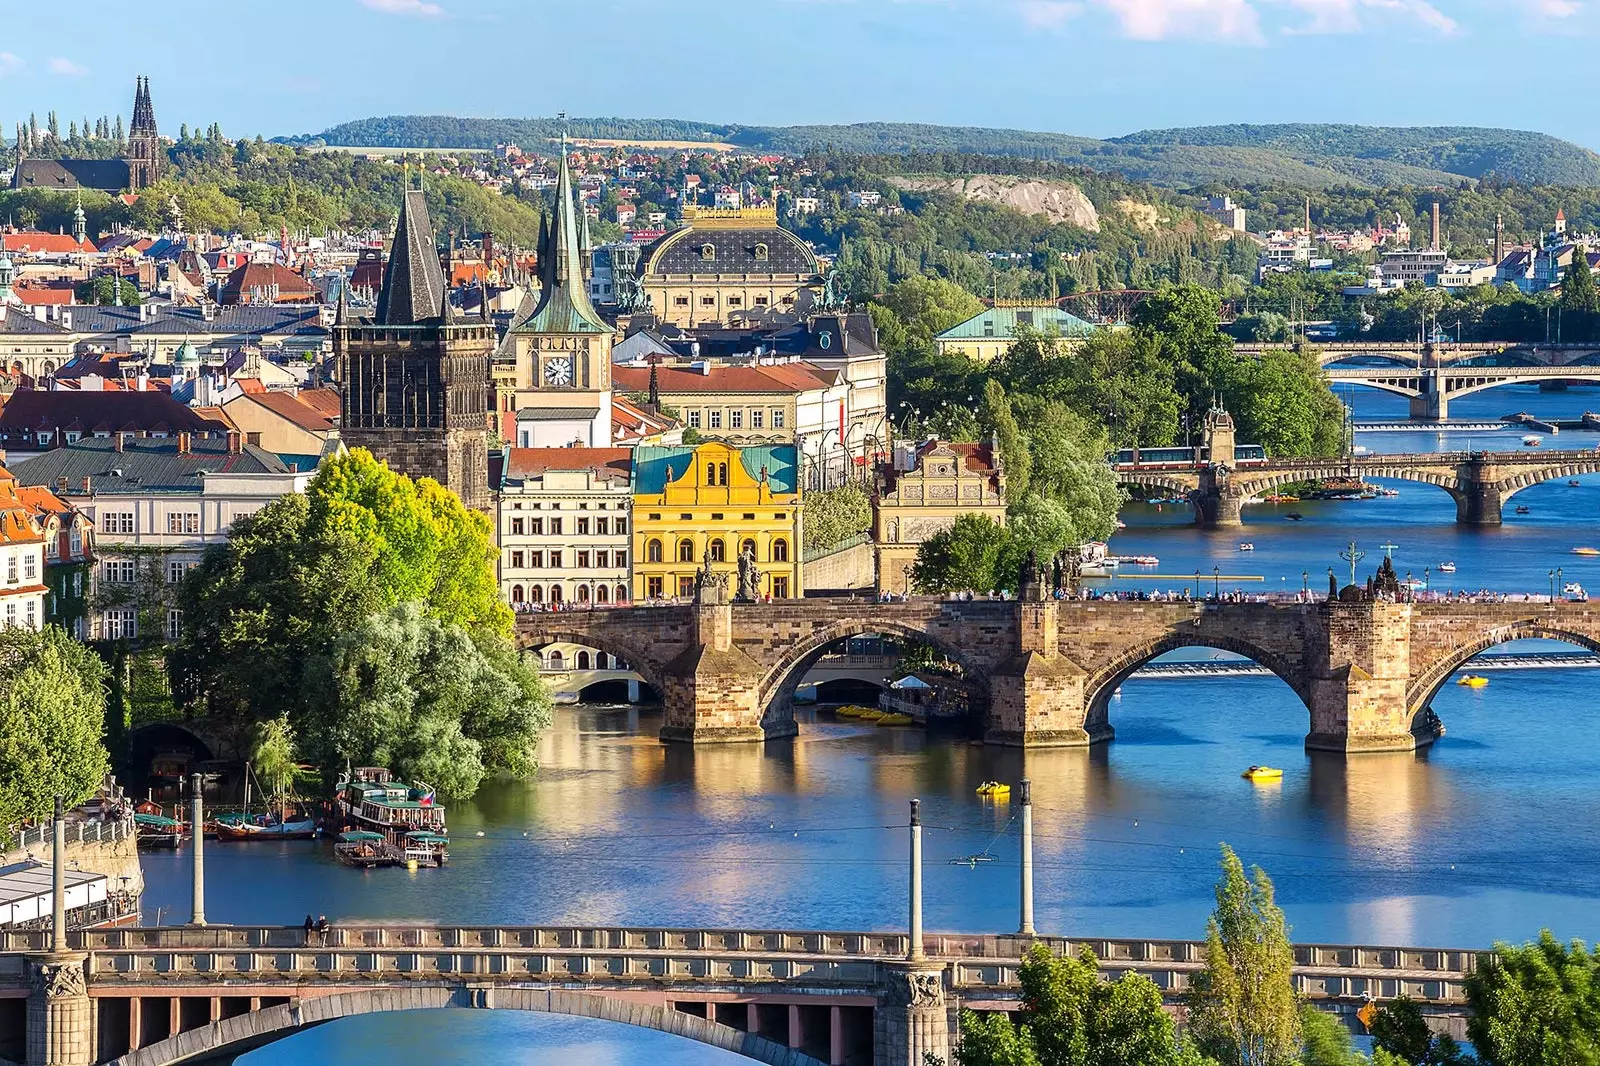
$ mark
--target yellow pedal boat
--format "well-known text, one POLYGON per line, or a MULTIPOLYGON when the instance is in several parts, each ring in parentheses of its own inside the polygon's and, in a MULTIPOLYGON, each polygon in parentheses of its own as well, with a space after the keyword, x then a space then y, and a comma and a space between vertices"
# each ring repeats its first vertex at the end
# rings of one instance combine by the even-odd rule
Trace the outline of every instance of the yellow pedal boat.
POLYGON ((1490 683, 1487 678, 1477 675, 1467 675, 1456 680, 1457 685, 1473 688, 1480 688, 1485 687, 1490 683))
POLYGON ((877 725, 881 727, 886 726, 907 726, 913 724, 912 716, 901 713, 884 713, 877 721, 877 725))
POLYGON ((1011 789, 1008 784, 992 781, 986 781, 976 788, 976 794, 981 797, 996 799, 1009 799, 1011 789))
POLYGON ((1283 770, 1266 766, 1252 766, 1241 774, 1242 778, 1255 782, 1277 781, 1283 778, 1283 770))

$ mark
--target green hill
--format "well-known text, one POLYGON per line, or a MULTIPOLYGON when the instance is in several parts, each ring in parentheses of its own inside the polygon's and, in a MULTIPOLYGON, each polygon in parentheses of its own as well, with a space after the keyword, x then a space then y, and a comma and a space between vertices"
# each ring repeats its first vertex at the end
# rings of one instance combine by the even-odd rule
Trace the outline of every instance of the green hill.
MULTIPOLYGON (((1108 140, 1036 131, 879 122, 848 125, 742 126, 676 119, 591 118, 570 120, 570 132, 574 137, 618 140, 730 143, 754 150, 797 153, 826 149, 865 154, 944 152, 1020 156, 1121 173, 1130 179, 1175 187, 1211 183, 1240 186, 1269 184, 1321 189, 1344 186, 1453 185, 1491 173, 1526 184, 1600 186, 1600 156, 1577 145, 1537 132, 1471 127, 1374 127, 1312 124, 1234 125, 1144 131, 1108 140)), ((513 141, 530 148, 559 136, 560 124, 554 119, 484 119, 443 116, 391 116, 347 122, 313 136, 284 138, 288 143, 400 148, 471 148, 513 141)))

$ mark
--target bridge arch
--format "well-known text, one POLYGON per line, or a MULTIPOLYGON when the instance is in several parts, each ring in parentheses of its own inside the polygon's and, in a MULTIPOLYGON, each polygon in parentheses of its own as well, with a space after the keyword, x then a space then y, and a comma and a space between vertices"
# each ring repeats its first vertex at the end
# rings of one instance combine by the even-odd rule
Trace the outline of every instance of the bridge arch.
POLYGON ((830 647, 850 637, 881 634, 927 643, 961 667, 965 684, 976 687, 971 694, 974 702, 973 711, 980 714, 986 701, 986 679, 988 671, 964 650, 951 645, 938 636, 915 624, 886 618, 872 621, 842 620, 795 643, 776 664, 764 674, 759 686, 763 724, 793 719, 793 694, 795 686, 830 647))
POLYGON ((557 643, 570 643, 593 649, 611 656, 613 662, 619 660, 625 663, 659 694, 665 691, 661 677, 661 664, 654 659, 611 637, 602 626, 593 630, 559 629, 541 633, 535 638, 519 632, 516 639, 520 649, 533 650, 557 643))
POLYGON ((1521 471, 1495 484, 1502 497, 1502 502, 1524 489, 1546 482, 1563 478, 1572 478, 1600 473, 1600 452, 1596 452, 1593 459, 1552 464, 1547 467, 1537 467, 1521 471))
POLYGON ((1536 617, 1515 621, 1486 631, 1460 647, 1452 649, 1449 653, 1423 671, 1408 687, 1407 704, 1414 728, 1419 726, 1432 701, 1455 673, 1477 655, 1500 645, 1526 639, 1547 639, 1559 641, 1600 653, 1600 637, 1552 625, 1536 617))
POLYGON ((1345 477, 1390 479, 1428 485, 1445 491, 1459 504, 1465 497, 1456 476, 1440 469, 1418 468, 1403 464, 1387 466, 1380 459, 1367 458, 1354 465, 1343 459, 1333 459, 1324 464, 1308 463, 1267 474, 1253 475, 1243 471, 1235 476, 1240 492, 1247 497, 1257 496, 1287 484, 1345 477))
POLYGON ((513 1010, 590 1018, 653 1029, 727 1050, 770 1066, 825 1066, 820 1061, 778 1042, 660 1005, 610 997, 603 994, 554 988, 481 987, 425 985, 395 989, 372 989, 305 998, 216 1022, 182 1033, 111 1060, 106 1066, 165 1066, 223 1060, 329 1022, 360 1015, 415 1010, 462 1008, 513 1010))
POLYGON ((1209 630, 1189 632, 1180 627, 1124 652, 1089 677, 1084 693, 1087 716, 1086 728, 1091 735, 1110 733, 1109 706, 1112 695, 1134 673, 1160 655, 1186 648, 1211 648, 1243 656, 1270 671, 1287 685, 1306 707, 1309 717, 1308 684, 1301 668, 1282 655, 1250 641, 1209 630))
POLYGON ((1482 380, 1457 385, 1458 379, 1446 379, 1445 395, 1449 399, 1456 399, 1471 394, 1505 386, 1538 383, 1542 381, 1580 381, 1600 385, 1600 367, 1588 366, 1562 366, 1560 374, 1535 377, 1498 376, 1492 368, 1482 368, 1482 380))

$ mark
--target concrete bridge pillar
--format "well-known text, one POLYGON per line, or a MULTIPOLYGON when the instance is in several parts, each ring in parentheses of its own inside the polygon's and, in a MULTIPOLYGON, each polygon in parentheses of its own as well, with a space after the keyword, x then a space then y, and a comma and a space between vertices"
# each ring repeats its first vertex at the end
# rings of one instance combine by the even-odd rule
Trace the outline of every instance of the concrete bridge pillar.
POLYGON ((1084 747, 1112 736, 1109 726, 1093 731, 1086 727, 1086 671, 1060 653, 1058 601, 1018 602, 1018 651, 991 673, 989 684, 990 708, 985 738, 988 743, 1027 747, 1084 747))
POLYGON ((80 953, 57 952, 46 956, 30 957, 27 962, 29 993, 26 1011, 27 1031, 25 1066, 90 1066, 94 1062, 95 1034, 84 966, 87 955, 80 953))
MULTIPOLYGON (((698 744, 761 741, 769 735, 762 726, 761 671, 757 664, 733 644, 732 608, 723 589, 719 595, 709 595, 693 606, 693 644, 668 664, 663 673, 664 724, 660 735, 663 740, 698 744)), ((791 717, 788 721, 788 732, 796 731, 791 717)))
POLYGON ((1421 390, 1419 394, 1410 398, 1410 416, 1413 420, 1426 421, 1440 421, 1448 418, 1448 398, 1444 390, 1444 382, 1436 368, 1424 368, 1420 374, 1421 390))
POLYGON ((1497 526, 1502 524, 1504 498, 1498 486, 1500 472, 1496 466, 1481 459, 1475 458, 1461 465, 1458 471, 1459 490, 1455 495, 1457 506, 1457 523, 1463 525, 1497 526))
POLYGON ((883 963, 879 1006, 874 1012, 874 1066, 925 1066, 929 1054, 944 1064, 951 1061, 949 1014, 950 1005, 945 993, 945 966, 926 963, 907 962, 897 964, 883 963))
POLYGON ((1410 640, 1412 605, 1403 603, 1333 601, 1322 605, 1307 640, 1308 696, 1312 729, 1306 740, 1307 749, 1346 753, 1408 751, 1432 741, 1432 734, 1413 735, 1407 695, 1410 666, 1410 640))

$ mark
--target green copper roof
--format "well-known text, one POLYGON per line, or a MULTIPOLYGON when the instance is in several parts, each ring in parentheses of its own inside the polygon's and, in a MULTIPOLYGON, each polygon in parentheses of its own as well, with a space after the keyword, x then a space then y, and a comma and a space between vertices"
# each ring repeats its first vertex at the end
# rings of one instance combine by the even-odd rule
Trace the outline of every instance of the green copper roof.
POLYGON ((939 334, 936 339, 949 340, 1009 338, 1015 335, 1019 325, 1065 337, 1086 335, 1097 328, 1090 323, 1050 304, 1031 308, 991 308, 939 334))
POLYGON ((530 316, 513 324, 512 332, 556 334, 603 334, 614 332, 593 307, 582 270, 583 231, 577 221, 565 139, 563 139, 557 186, 554 218, 546 220, 538 253, 541 276, 540 302, 530 316))
MULTIPOLYGON (((672 447, 651 447, 635 447, 633 455, 633 493, 638 494, 660 494, 668 482, 669 467, 673 479, 681 477, 695 457, 696 448, 692 446, 672 447)), ((797 492, 796 451, 793 445, 738 448, 743 465, 751 477, 759 481, 764 468, 772 492, 778 495, 797 492)))

